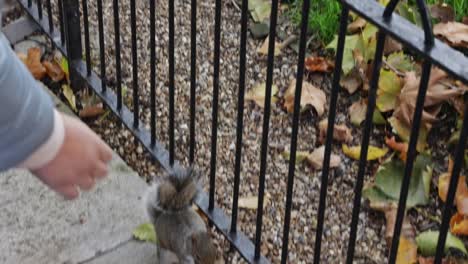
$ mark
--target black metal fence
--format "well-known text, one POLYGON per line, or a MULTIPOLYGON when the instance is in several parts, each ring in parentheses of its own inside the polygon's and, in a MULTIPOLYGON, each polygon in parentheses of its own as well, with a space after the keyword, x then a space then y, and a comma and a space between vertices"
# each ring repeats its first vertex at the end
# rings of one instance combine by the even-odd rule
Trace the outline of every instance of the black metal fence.
MULTIPOLYGON (((411 174, 416 154, 416 147, 429 78, 432 65, 436 65, 468 85, 468 59, 456 51, 434 38, 431 23, 424 0, 416 0, 422 18, 423 30, 393 13, 398 1, 392 1, 384 8, 375 0, 342 0, 339 35, 330 104, 321 185, 313 263, 320 263, 321 245, 323 232, 332 142, 345 40, 349 14, 351 10, 379 28, 377 45, 369 91, 368 103, 363 133, 358 172, 355 184, 355 194, 346 263, 353 263, 368 148, 372 129, 372 116, 376 103, 376 94, 386 36, 394 38, 419 55, 424 59, 421 79, 410 137, 406 164, 393 237, 388 263, 395 263, 405 210, 411 174)), ((43 0, 17 0, 52 41, 69 59, 71 80, 77 89, 84 80, 132 132, 164 169, 169 170, 175 164, 174 117, 174 64, 174 1, 169 1, 169 66, 169 127, 169 150, 165 149, 156 139, 156 87, 155 16, 156 0, 150 0, 150 15, 149 19, 151 39, 150 46, 151 67, 150 84, 151 121, 149 131, 140 123, 139 114, 138 78, 136 8, 136 0, 130 0, 131 24, 133 109, 129 110, 122 100, 122 82, 119 7, 119 0, 112 1, 114 10, 116 91, 106 88, 106 61, 104 49, 104 34, 102 0, 97 0, 100 56, 100 70, 99 75, 92 71, 91 65, 89 28, 87 0, 81 0, 84 30, 83 35, 80 26, 79 0, 58 0, 59 27, 55 29, 52 17, 51 0, 45 0, 46 15, 43 11, 43 0), (85 62, 82 60, 82 34, 84 39, 85 62)), ((273 76, 273 69, 278 7, 278 0, 272 0, 270 25, 262 137, 255 242, 251 242, 238 228, 239 188, 240 184, 244 106, 248 9, 248 0, 242 0, 238 102, 232 211, 229 217, 215 205, 216 163, 221 31, 221 0, 216 0, 215 18, 214 60, 211 151, 209 195, 203 195, 198 204, 201 209, 238 252, 250 263, 270 263, 261 255, 263 204, 265 193, 265 181, 273 76)), ((299 116, 299 103, 301 95, 306 45, 307 24, 309 13, 310 0, 305 0, 302 9, 302 19, 293 116, 284 226, 282 245, 281 263, 288 263, 288 243, 293 195, 299 116)), ((468 131, 468 104, 465 99, 464 119, 459 141, 455 154, 455 161, 442 220, 435 263, 441 263, 456 186, 462 166, 468 131)), ((196 71, 196 10, 197 0, 191 0, 190 125, 190 136, 189 161, 193 162, 195 157, 196 71)))

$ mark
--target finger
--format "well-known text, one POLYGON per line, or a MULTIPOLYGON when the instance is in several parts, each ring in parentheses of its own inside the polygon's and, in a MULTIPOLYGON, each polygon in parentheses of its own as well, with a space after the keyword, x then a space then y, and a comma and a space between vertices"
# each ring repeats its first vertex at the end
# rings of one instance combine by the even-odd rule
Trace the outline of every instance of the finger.
POLYGON ((100 139, 99 140, 99 153, 101 160, 105 163, 107 163, 111 161, 112 159, 112 151, 110 147, 100 139))
POLYGON ((85 175, 87 176, 84 176, 80 177, 79 182, 78 180, 78 185, 81 189, 86 190, 86 191, 91 189, 95 184, 95 179, 91 176, 85 175))
POLYGON ((56 190, 59 193, 63 196, 66 198, 64 199, 71 200, 75 199, 79 196, 79 192, 77 187, 72 185, 68 185, 68 186, 61 187, 56 190))
POLYGON ((107 176, 108 172, 108 168, 107 164, 100 162, 96 165, 96 168, 95 168, 92 176, 97 179, 101 179, 107 176))

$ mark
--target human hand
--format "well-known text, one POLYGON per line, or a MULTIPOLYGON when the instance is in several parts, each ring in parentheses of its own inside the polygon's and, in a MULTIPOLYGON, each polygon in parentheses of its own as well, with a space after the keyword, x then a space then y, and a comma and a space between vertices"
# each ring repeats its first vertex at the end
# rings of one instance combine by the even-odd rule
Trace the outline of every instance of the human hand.
POLYGON ((94 185, 96 179, 100 179, 106 176, 108 172, 107 164, 112 158, 112 151, 93 131, 80 121, 74 118, 62 114, 65 132, 64 141, 55 158, 44 166, 32 172, 44 183, 52 189, 62 195, 67 199, 73 199, 77 198, 79 194, 78 187, 84 190, 90 190, 94 185))

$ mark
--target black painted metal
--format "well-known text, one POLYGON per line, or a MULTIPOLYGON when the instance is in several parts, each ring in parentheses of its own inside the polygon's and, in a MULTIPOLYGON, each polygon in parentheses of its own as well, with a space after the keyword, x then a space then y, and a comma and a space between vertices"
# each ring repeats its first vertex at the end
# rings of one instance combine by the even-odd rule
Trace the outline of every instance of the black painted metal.
MULTIPOLYGON (((463 82, 468 84, 468 59, 442 42, 434 40, 426 7, 422 0, 417 1, 424 23, 424 31, 393 13, 398 1, 391 1, 386 9, 375 1, 351 0, 343 0, 335 70, 333 80, 323 167, 314 257, 313 263, 320 263, 322 237, 325 212, 332 138, 336 113, 347 21, 350 10, 362 16, 379 28, 378 41, 374 63, 373 77, 371 81, 358 174, 355 189, 355 195, 350 236, 347 254, 347 263, 353 262, 363 181, 365 170, 367 149, 372 128, 371 118, 375 105, 375 94, 377 86, 385 36, 390 36, 398 40, 424 58, 423 73, 417 101, 398 211, 389 262, 394 263, 398 246, 398 241, 404 214, 409 181, 416 152, 416 145, 425 93, 432 64, 438 66, 463 82)), ((86 65, 82 59, 81 34, 79 26, 78 0, 59 0, 59 10, 60 30, 60 37, 50 24, 50 15, 41 14, 40 0, 36 4, 29 0, 17 0, 30 16, 49 37, 57 48, 70 59, 70 72, 75 80, 84 80, 161 165, 166 170, 171 170, 173 165, 177 165, 174 152, 174 16, 174 0, 169 2, 169 151, 156 139, 155 118, 156 59, 155 48, 155 16, 156 0, 150 1, 151 91, 151 127, 150 132, 138 122, 138 94, 136 50, 136 25, 135 0, 131 0, 132 55, 134 102, 134 112, 130 111, 122 102, 122 96, 120 60, 120 25, 118 0, 113 0, 114 14, 117 91, 105 90, 106 80, 104 49, 104 31, 102 17, 102 0, 98 0, 99 37, 101 58, 100 77, 89 69, 89 37, 87 17, 86 0, 82 0, 85 29, 85 48, 87 60, 86 65)), ((215 36, 213 90, 212 151, 209 195, 203 193, 196 203, 214 225, 249 263, 269 263, 260 253, 267 153, 271 90, 273 76, 274 48, 278 6, 278 0, 272 3, 268 61, 261 155, 258 208, 257 214, 255 244, 237 229, 238 203, 241 167, 245 80, 248 6, 248 0, 242 0, 239 85, 234 176, 233 208, 231 217, 226 216, 222 210, 216 207, 214 196, 215 186, 217 125, 221 32, 221 1, 217 0, 215 10, 215 36)), ((288 177, 281 263, 287 263, 288 249, 288 236, 290 229, 290 214, 293 198, 294 162, 297 145, 298 117, 299 105, 295 104, 292 126, 291 149, 288 177)), ((195 157, 196 25, 196 0, 191 0, 191 61, 190 84, 190 141, 189 160, 191 164, 195 157)), ((452 204, 459 175, 462 165, 468 130, 468 108, 466 108, 460 141, 457 147, 455 158, 455 164, 449 188, 447 204, 452 204)), ((301 39, 300 43, 295 102, 300 98, 305 56, 305 33, 308 26, 303 23, 301 27, 301 39)), ((436 259, 436 263, 440 263, 449 223, 451 207, 447 206, 444 212, 436 259)), ((302 12, 304 22, 308 13, 307 5, 310 1, 305 1, 302 12)), ((50 1, 46 0, 47 10, 50 1)))
POLYGON ((267 162, 267 156, 270 115, 271 101, 271 90, 273 82, 274 51, 275 47, 276 30, 278 9, 278 0, 273 0, 271 8, 268 52, 267 67, 266 89, 264 105, 264 110, 262 132, 262 138, 260 158, 260 169, 258 193, 258 199, 255 242, 255 257, 260 258, 261 237, 262 233, 263 208, 265 188, 265 178, 267 162))
MULTIPOLYGON (((90 75, 91 73, 91 62, 90 45, 89 34, 88 7, 87 0, 82 0, 83 19, 84 29, 85 49, 85 57, 87 70, 87 74, 90 75)), ((49 13, 49 20, 51 18, 49 13)))
POLYGON ((131 26, 131 33, 132 67, 132 74, 133 106, 133 115, 134 113, 133 125, 135 128, 139 128, 139 98, 138 75, 138 58, 137 53, 136 18, 136 0, 130 0, 130 10, 131 16, 130 14, 131 26))
POLYGON ((445 206, 442 217, 442 221, 439 232, 439 236, 434 263, 437 264, 441 264, 446 241, 447 233, 449 229, 450 220, 452 213, 452 204, 453 206, 456 191, 461 169, 463 165, 464 160, 464 156, 467 143, 468 133, 468 94, 465 94, 465 106, 463 122, 459 140, 455 154, 455 158, 454 165, 451 176, 445 206))
POLYGON ((288 248, 290 225, 292 205, 294 181, 295 174, 296 160, 297 141, 299 126, 300 102, 301 102, 302 86, 304 74, 305 54, 307 39, 307 34, 310 0, 304 0, 302 8, 301 29, 299 46, 298 67, 296 75, 296 83, 294 101, 294 105, 290 151, 287 187, 285 217, 283 227, 282 247, 281 256, 281 263, 286 264, 288 259, 288 248))
POLYGON ((104 32, 103 17, 102 0, 97 0, 97 11, 98 21, 99 39, 99 43, 100 63, 100 67, 101 87, 101 91, 105 92, 107 87, 106 80, 106 66, 105 51, 104 32))

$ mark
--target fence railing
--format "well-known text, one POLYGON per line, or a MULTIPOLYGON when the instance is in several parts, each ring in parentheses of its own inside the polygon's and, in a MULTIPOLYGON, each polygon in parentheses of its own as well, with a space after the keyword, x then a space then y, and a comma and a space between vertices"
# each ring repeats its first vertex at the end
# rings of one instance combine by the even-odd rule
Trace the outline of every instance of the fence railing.
MULTIPOLYGON (((368 149, 373 125, 372 118, 376 103, 376 95, 386 36, 394 38, 423 58, 422 75, 415 109, 392 243, 388 261, 395 264, 406 204, 411 174, 416 154, 416 147, 429 78, 432 65, 436 65, 468 85, 468 59, 445 44, 434 38, 426 5, 423 0, 416 0, 423 23, 423 30, 393 13, 398 1, 392 1, 385 7, 372 0, 342 0, 339 34, 329 110, 327 133, 321 181, 319 205, 313 263, 319 263, 325 215, 331 151, 345 41, 349 14, 351 10, 379 28, 369 90, 368 103, 362 139, 358 173, 356 177, 354 203, 347 252, 346 263, 353 263, 368 149)), ((156 130, 156 80, 155 21, 156 0, 150 0, 150 60, 151 64, 150 85, 150 130, 146 129, 140 122, 139 116, 138 77, 136 11, 136 0, 130 0, 130 6, 133 106, 131 110, 122 102, 122 87, 119 0, 113 0, 116 89, 107 89, 106 78, 106 65, 102 0, 97 0, 100 64, 99 75, 92 71, 87 0, 81 0, 84 30, 82 35, 80 24, 79 0, 58 0, 59 29, 54 27, 51 0, 45 0, 47 15, 43 11, 43 0, 17 0, 50 38, 56 47, 68 57, 72 84, 77 90, 84 80, 128 128, 165 170, 169 170, 177 163, 175 159, 174 120, 175 91, 174 82, 175 71, 174 46, 174 1, 169 1, 168 15, 169 39, 169 127, 169 150, 165 149, 157 139, 156 130), (81 40, 83 33, 85 58, 83 62, 81 40)), ((265 180, 273 78, 274 55, 278 9, 278 0, 272 0, 271 9, 263 124, 260 159, 260 168, 255 239, 254 243, 238 229, 239 189, 240 184, 244 106, 248 12, 248 0, 242 0, 239 69, 236 139, 232 210, 229 218, 215 203, 218 117, 221 29, 221 0, 216 0, 215 15, 213 91, 209 195, 204 194, 197 203, 200 208, 237 251, 250 263, 270 263, 261 255, 263 206, 265 194, 265 180)), ((310 0, 303 0, 299 53, 297 67, 291 140, 281 257, 281 263, 288 263, 288 243, 293 195, 300 103, 304 66, 310 0)), ((435 263, 441 263, 457 183, 462 166, 468 131, 468 104, 465 99, 464 117, 459 141, 456 149, 453 169, 441 225, 435 263)), ((191 30, 190 113, 189 162, 193 162, 195 157, 196 71, 197 34, 196 27, 196 0, 191 0, 191 30)))

